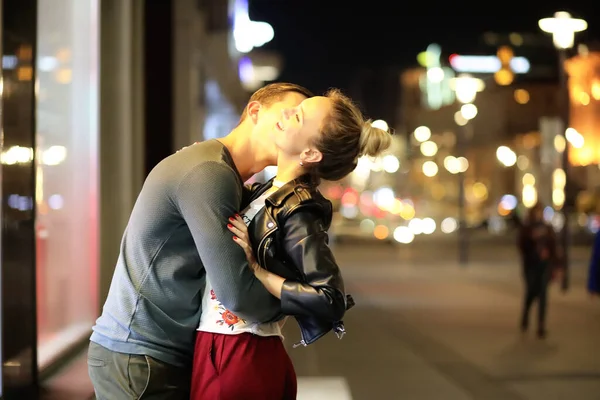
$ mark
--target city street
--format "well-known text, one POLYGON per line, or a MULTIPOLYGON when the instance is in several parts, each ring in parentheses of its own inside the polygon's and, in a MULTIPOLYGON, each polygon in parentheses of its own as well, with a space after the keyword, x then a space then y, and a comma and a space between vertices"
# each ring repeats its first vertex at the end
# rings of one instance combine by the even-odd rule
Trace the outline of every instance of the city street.
MULTIPOLYGON (((472 245, 470 265, 465 268, 458 267, 454 243, 448 239, 419 239, 409 246, 394 246, 377 243, 342 243, 335 246, 336 255, 343 269, 349 291, 356 298, 357 306, 347 314, 345 321, 348 334, 340 341, 331 334, 310 347, 291 349, 298 336, 296 329, 289 324, 286 338, 299 378, 299 400, 320 399, 335 399, 488 400, 548 400, 573 398, 580 400, 600 399, 600 363, 598 341, 600 337, 600 299, 593 299, 584 291, 589 249, 584 247, 573 248, 572 288, 564 295, 556 283, 552 283, 549 296, 548 337, 542 342, 535 337, 535 323, 525 336, 518 330, 521 301, 520 269, 514 242, 509 239, 478 238, 472 245)), ((537 321, 532 313, 531 322, 537 321)))

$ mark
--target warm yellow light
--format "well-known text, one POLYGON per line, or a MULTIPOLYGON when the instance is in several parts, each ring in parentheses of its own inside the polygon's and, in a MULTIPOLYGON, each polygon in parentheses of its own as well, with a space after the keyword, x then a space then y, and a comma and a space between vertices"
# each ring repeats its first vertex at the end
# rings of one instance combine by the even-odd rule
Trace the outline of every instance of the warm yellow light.
POLYGON ((531 185, 535 185, 536 180, 534 176, 530 173, 525 173, 522 178, 522 182, 524 186, 531 185))
POLYGON ((497 56, 500 61, 505 64, 509 63, 512 58, 513 58, 514 54, 513 50, 508 46, 502 46, 498 49, 497 54, 497 56))
POLYGON ((436 163, 432 161, 426 161, 423 165, 422 167, 422 171, 425 176, 430 177, 437 175, 438 171, 438 167, 436 163))
POLYGON ((554 189, 552 193, 552 201, 555 207, 556 207, 560 209, 564 205, 565 197, 564 189, 554 189))
POLYGON ((405 205, 402 210, 400 214, 401 217, 406 220, 409 220, 415 217, 415 211, 413 207, 409 205, 405 205))
POLYGON ((525 104, 529 102, 530 98, 529 92, 527 90, 521 89, 517 89, 514 93, 514 97, 516 102, 520 104, 525 104))
POLYGON ((508 69, 500 69, 494 74, 494 78, 497 84, 502 86, 506 86, 511 84, 512 83, 514 79, 514 75, 512 71, 508 69))
POLYGON ((403 208, 403 204, 401 200, 397 199, 395 199, 393 204, 391 208, 390 207, 390 212, 396 215, 398 215, 402 212, 403 208))
POLYGON ((553 182, 553 187, 556 188, 564 188, 564 187, 566 183, 566 175, 564 170, 562 169, 555 169, 553 173, 553 178, 552 176, 553 182))
POLYGON ((65 68, 61 68, 55 72, 55 77, 57 82, 64 84, 67 84, 71 82, 72 77, 72 73, 71 69, 65 68))
POLYGON ((438 147, 436 143, 432 141, 426 141, 422 143, 421 142, 420 149, 421 152, 424 156, 431 157, 436 155, 438 151, 438 147))
POLYGON ((596 80, 592 83, 591 90, 592 97, 596 100, 600 100, 600 81, 596 80))
POLYGON ((566 144, 565 138, 563 136, 559 135, 556 135, 554 139, 554 146, 557 152, 561 153, 565 150, 566 144))
POLYGON ((389 234, 389 230, 386 226, 382 225, 377 225, 379 226, 376 226, 373 233, 376 239, 383 240, 387 238, 389 234))
POLYGON ((431 136, 431 131, 428 127, 424 126, 420 126, 415 129, 414 134, 415 139, 419 142, 423 142, 428 140, 431 136))
POLYGON ((523 187, 522 194, 522 201, 525 206, 526 207, 530 208, 534 206, 537 202, 537 191, 535 187, 531 185, 527 185, 523 187))
POLYGON ((481 92, 485 87, 484 81, 478 78, 475 78, 468 74, 461 74, 459 77, 453 78, 450 82, 450 88, 455 91, 456 97, 461 103, 465 104, 473 102, 476 96, 477 92, 481 92))
POLYGON ((590 101, 590 97, 588 93, 581 91, 578 95, 578 99, 581 104, 585 106, 588 105, 590 101))
POLYGON ((33 70, 31 66, 22 66, 17 68, 17 77, 19 81, 28 81, 32 80, 33 74, 33 70))
POLYGON ((472 188, 475 198, 481 201, 486 200, 488 196, 488 192, 487 188, 484 184, 480 182, 476 182, 473 186, 472 188))

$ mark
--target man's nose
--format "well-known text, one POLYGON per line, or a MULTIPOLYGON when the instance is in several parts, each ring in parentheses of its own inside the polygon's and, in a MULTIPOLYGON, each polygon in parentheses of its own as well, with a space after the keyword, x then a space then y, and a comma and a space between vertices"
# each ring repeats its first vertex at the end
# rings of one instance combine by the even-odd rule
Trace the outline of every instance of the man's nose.
POLYGON ((292 115, 293 113, 293 109, 291 109, 287 108, 283 110, 283 114, 285 119, 289 119, 292 115))

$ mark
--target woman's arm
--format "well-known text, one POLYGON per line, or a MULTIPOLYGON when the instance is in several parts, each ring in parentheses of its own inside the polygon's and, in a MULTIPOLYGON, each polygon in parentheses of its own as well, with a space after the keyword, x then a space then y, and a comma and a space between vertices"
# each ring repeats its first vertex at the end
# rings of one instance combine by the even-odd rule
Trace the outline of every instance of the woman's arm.
POLYGON ((265 287, 271 294, 281 300, 282 288, 285 281, 284 278, 269 271, 263 268, 255 261, 253 269, 256 277, 265 287))
POLYGON ((344 285, 339 268, 328 245, 328 237, 324 223, 317 213, 306 211, 299 211, 289 217, 282 228, 283 248, 296 267, 301 271, 305 278, 304 282, 287 280, 260 267, 257 263, 251 248, 246 226, 239 217, 230 219, 229 229, 235 234, 234 239, 244 250, 250 265, 256 276, 270 293, 281 300, 282 312, 288 315, 312 315, 324 320, 337 321, 341 320, 346 310, 346 296, 344 290, 344 285))
POLYGON ((283 241, 282 246, 289 258, 304 276, 305 280, 301 282, 290 280, 285 280, 281 290, 281 305, 283 313, 289 315, 312 315, 324 320, 337 321, 342 319, 346 309, 346 298, 343 279, 339 268, 331 250, 328 245, 328 236, 325 223, 318 212, 313 212, 305 208, 291 215, 286 221, 282 229, 283 233, 283 241))

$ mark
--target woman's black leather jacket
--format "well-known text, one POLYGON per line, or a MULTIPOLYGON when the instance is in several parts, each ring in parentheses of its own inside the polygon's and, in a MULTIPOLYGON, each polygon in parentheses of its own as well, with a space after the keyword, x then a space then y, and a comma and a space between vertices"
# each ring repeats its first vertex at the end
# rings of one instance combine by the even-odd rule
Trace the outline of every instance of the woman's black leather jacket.
MULTIPOLYGON (((248 228, 257 262, 264 268, 286 279, 282 287, 281 302, 281 314, 295 317, 300 327, 302 340, 294 346, 311 344, 333 329, 340 339, 345 332, 342 320, 346 310, 354 305, 352 298, 346 295, 340 270, 328 245, 328 236, 327 231, 332 221, 332 205, 317 189, 318 183, 309 175, 303 175, 281 187, 267 198, 265 205, 254 218, 248 228)), ((255 184, 248 188, 246 202, 250 202, 272 187, 272 180, 264 184, 255 184)))

